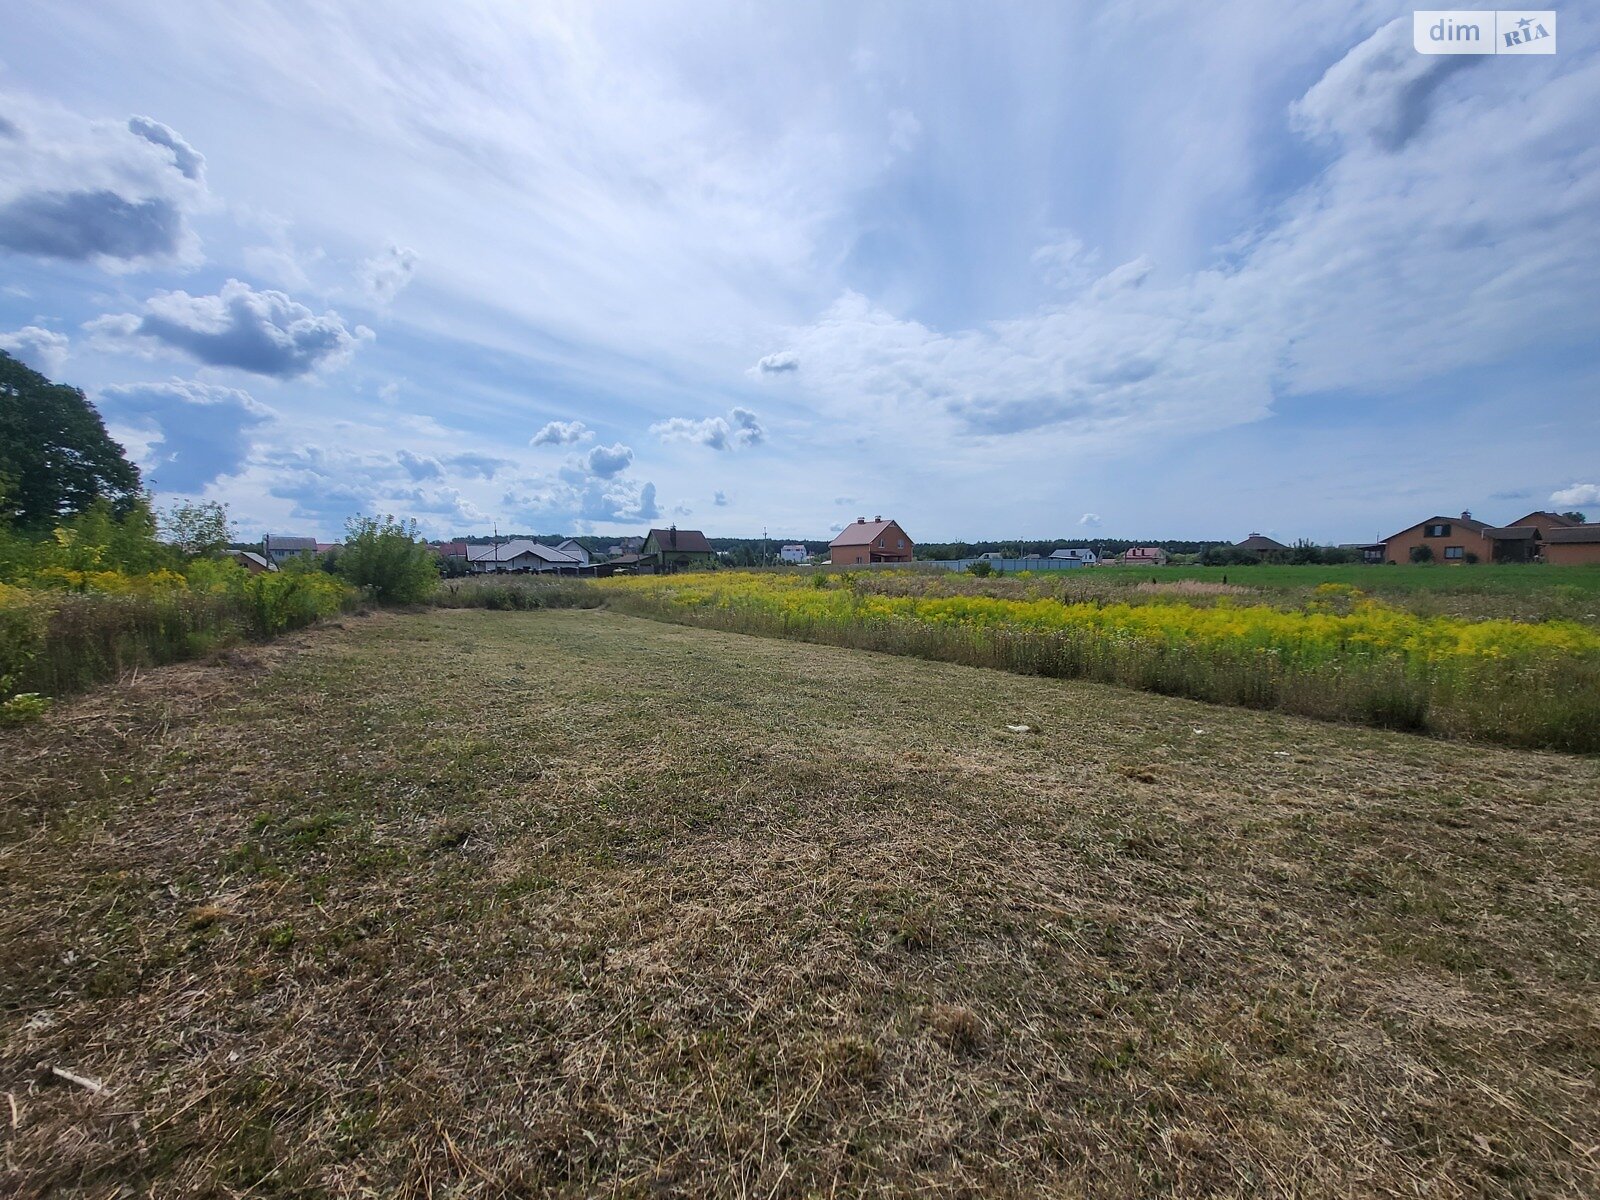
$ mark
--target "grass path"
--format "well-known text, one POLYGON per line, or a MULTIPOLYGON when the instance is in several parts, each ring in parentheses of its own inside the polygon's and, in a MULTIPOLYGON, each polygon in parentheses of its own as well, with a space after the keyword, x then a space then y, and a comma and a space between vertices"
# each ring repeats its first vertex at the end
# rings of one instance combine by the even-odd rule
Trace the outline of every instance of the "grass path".
POLYGON ((389 1196, 1270 1195, 1574 1196, 1600 1193, 1600 761, 1439 742, 1105 688, 655 623, 601 611, 506 613, 459 610, 353 620, 208 664, 168 668, 62 706, 38 725, 0 737, 0 1194, 389 1196), (97 1094, 51 1068, 105 1084, 97 1094))

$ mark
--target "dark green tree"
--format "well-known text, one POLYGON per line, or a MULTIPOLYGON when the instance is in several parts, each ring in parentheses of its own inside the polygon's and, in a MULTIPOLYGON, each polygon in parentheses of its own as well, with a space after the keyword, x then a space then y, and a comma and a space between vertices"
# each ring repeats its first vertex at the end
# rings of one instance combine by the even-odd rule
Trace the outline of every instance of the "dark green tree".
POLYGON ((138 498, 140 483, 138 469, 128 461, 121 447, 109 437, 102 420, 80 389, 52 382, 5 352, 0 350, 0 477, 4 511, 21 529, 42 529, 69 515, 83 512, 98 500, 109 501, 119 515, 127 512, 138 498))
POLYGON ((1586 523, 1586 516, 1582 511, 1571 510, 1562 513, 1561 515, 1580 524, 1586 523))

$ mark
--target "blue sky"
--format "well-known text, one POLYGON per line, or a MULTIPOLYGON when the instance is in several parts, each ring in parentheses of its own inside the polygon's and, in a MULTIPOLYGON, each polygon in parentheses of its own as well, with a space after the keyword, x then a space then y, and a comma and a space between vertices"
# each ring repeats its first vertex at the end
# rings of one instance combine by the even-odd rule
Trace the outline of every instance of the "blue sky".
POLYGON ((1561 10, 1556 56, 1439 58, 1413 52, 1409 10, 1385 4, 673 4, 179 4, 11 2, 0 55, 0 346, 90 394, 161 495, 225 499, 244 532, 336 533, 353 511, 415 515, 433 535, 516 530, 621 533, 671 521, 713 534, 823 537, 856 515, 893 514, 919 539, 1093 536, 1360 541, 1442 511, 1507 520, 1535 507, 1600 509, 1600 80, 1592 10, 1561 10))

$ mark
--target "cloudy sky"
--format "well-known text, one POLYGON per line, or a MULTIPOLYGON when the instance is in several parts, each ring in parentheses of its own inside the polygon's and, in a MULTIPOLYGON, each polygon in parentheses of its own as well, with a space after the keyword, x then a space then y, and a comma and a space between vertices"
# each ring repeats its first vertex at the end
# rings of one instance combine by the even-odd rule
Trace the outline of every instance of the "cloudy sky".
POLYGON ((893 514, 922 540, 1046 536, 1369 539, 1440 511, 1507 520, 1537 506, 1600 508, 1600 69, 1593 10, 1562 9, 1555 57, 1423 57, 1411 49, 1410 9, 1363 3, 746 4, 469 2, 446 5, 10 0, 0 52, 0 347, 89 393, 159 493, 225 499, 245 532, 335 533, 353 511, 415 515, 430 532, 630 532, 671 520, 721 535, 822 536, 856 515, 893 514))

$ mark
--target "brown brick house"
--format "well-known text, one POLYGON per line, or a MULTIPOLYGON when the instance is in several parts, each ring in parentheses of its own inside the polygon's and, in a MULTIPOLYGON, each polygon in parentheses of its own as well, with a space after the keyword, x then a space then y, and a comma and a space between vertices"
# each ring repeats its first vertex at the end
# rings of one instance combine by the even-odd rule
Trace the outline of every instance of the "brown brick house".
POLYGON ((876 516, 869 522, 863 517, 843 529, 830 543, 830 562, 835 565, 865 565, 873 563, 909 563, 913 560, 914 548, 912 540, 895 520, 876 516))
POLYGON ((1575 547, 1589 545, 1585 531, 1590 528, 1558 513, 1535 511, 1509 525, 1496 527, 1474 519, 1468 511, 1455 518, 1436 516, 1384 539, 1386 562, 1410 563, 1413 550, 1421 545, 1432 549, 1432 561, 1451 565, 1478 561, 1502 563, 1545 561, 1590 561, 1585 550, 1562 551, 1559 559, 1549 555, 1550 539, 1560 536, 1563 544, 1575 547))
POLYGON ((1543 543, 1543 557, 1547 563, 1562 565, 1600 564, 1600 524, 1572 525, 1554 528, 1545 535, 1543 543))

